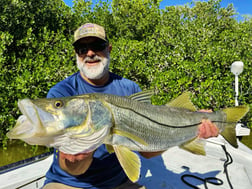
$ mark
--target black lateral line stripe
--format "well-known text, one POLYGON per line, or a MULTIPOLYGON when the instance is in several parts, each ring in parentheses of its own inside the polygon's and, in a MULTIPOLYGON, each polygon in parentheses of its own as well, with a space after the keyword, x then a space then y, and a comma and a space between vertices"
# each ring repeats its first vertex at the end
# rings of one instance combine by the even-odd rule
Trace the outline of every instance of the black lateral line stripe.
MULTIPOLYGON (((163 126, 171 128, 187 128, 196 126, 201 124, 201 122, 196 123, 188 125, 175 126, 161 123, 154 120, 138 112, 131 108, 127 107, 123 107, 119 105, 116 105, 117 107, 130 110, 131 111, 149 120, 150 121, 151 121, 160 125, 163 126)), ((229 122, 219 121, 215 121, 209 120, 213 123, 226 123, 233 124, 237 122, 229 122)))

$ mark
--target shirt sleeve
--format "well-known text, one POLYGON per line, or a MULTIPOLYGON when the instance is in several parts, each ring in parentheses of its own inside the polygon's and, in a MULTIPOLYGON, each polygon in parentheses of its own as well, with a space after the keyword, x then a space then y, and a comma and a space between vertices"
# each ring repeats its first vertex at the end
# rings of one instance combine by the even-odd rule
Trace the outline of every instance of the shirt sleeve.
POLYGON ((135 92, 133 93, 141 92, 142 91, 138 84, 135 83, 135 87, 133 88, 135 88, 135 92))
POLYGON ((74 90, 71 88, 72 87, 66 84, 64 85, 60 83, 57 84, 50 89, 47 95, 47 98, 58 98, 62 97, 73 96, 75 95, 74 90))
POLYGON ((52 87, 47 94, 47 98, 53 98, 64 97, 64 95, 59 88, 55 87, 52 87))

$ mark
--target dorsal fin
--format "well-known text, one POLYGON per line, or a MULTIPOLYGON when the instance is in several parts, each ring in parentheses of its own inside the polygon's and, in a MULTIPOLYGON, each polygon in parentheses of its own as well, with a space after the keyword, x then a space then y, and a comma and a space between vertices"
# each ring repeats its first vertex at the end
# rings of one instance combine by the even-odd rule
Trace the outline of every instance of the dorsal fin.
POLYGON ((193 103, 191 102, 190 97, 190 92, 184 92, 184 93, 173 100, 167 103, 166 106, 174 107, 178 108, 182 108, 187 109, 193 111, 197 111, 197 110, 193 103))
POLYGON ((150 103, 151 105, 151 96, 155 93, 151 90, 146 90, 148 91, 144 91, 133 94, 128 97, 129 98, 133 100, 134 100, 145 103, 150 103))

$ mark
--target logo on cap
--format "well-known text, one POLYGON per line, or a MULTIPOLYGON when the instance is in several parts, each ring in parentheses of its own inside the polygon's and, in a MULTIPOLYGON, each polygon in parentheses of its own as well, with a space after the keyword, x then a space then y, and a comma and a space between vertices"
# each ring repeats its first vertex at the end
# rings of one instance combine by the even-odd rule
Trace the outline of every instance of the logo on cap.
POLYGON ((86 24, 85 24, 80 27, 75 31, 74 38, 74 44, 77 41, 82 38, 89 37, 97 37, 105 41, 107 41, 107 40, 104 28, 103 27, 96 24, 88 23, 86 24))

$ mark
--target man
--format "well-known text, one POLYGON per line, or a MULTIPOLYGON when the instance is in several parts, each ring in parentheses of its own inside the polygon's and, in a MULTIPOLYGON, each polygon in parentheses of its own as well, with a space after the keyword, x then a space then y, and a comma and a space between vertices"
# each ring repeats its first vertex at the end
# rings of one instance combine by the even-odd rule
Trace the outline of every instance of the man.
MULTIPOLYGON (((79 72, 75 73, 51 88, 47 96, 49 98, 69 96, 98 92, 103 93, 108 93, 123 96, 128 96, 141 90, 137 84, 129 80, 109 72, 110 54, 112 47, 109 43, 104 28, 96 24, 88 23, 78 28, 74 35, 74 41, 73 45, 76 53, 77 65, 79 72)), ((46 179, 44 189, 55 189, 59 188, 66 189, 76 188, 93 189, 144 189, 145 187, 129 181, 118 161, 115 154, 109 154, 104 145, 103 145, 94 151, 89 153, 82 153, 74 155, 65 154, 56 150, 55 149, 53 162, 46 175, 46 179)), ((161 154, 163 152, 142 152, 141 155, 148 158, 161 154)), ((206 128, 211 124, 206 123, 206 128)), ((211 132, 208 137, 213 135, 211 132)))
MULTIPOLYGON (((74 41, 73 45, 76 53, 77 65, 80 71, 72 75, 66 79, 60 82, 50 89, 47 97, 50 98, 70 96, 96 92, 113 94, 123 96, 128 96, 141 90, 137 84, 129 80, 109 72, 110 54, 112 47, 109 43, 104 28, 96 24, 88 23, 77 29, 74 35, 74 41)), ((74 155, 65 154, 56 150, 55 150, 53 163, 46 175, 45 189, 52 188, 89 188, 96 189, 129 188, 133 189, 140 188, 145 188, 129 181, 118 161, 115 154, 109 154, 103 145, 93 152, 74 155)), ((154 153, 145 153, 146 157, 150 157, 156 154, 154 153)))

